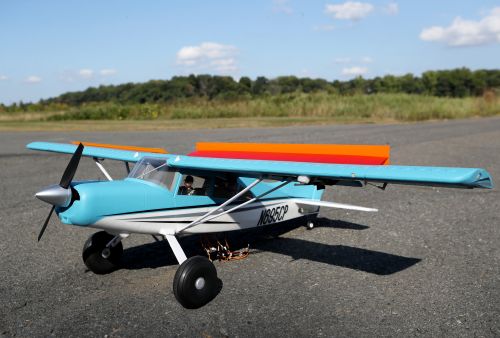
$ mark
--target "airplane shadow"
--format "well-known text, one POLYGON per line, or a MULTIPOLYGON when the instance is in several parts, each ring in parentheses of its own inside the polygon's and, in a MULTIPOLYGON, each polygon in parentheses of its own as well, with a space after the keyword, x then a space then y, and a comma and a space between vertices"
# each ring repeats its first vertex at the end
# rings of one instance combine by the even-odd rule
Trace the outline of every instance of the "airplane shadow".
MULTIPOLYGON (((227 239, 233 250, 245 247, 250 243, 250 248, 260 251, 267 251, 289 256, 296 260, 303 259, 351 269, 379 275, 389 275, 406 269, 418 263, 421 259, 396 255, 372 250, 342 245, 331 245, 293 238, 284 238, 279 236, 303 225, 301 222, 284 223, 279 226, 275 226, 218 234, 217 238, 221 240, 227 239)), ((122 268, 133 270, 147 268, 155 268, 178 264, 167 242, 159 241, 125 249, 122 268)), ((319 218, 315 220, 316 227, 322 227, 357 230, 364 230, 370 227, 363 225, 349 222, 319 218)), ((179 240, 188 257, 195 255, 206 255, 200 244, 200 236, 189 236, 179 240)))
POLYGON ((368 226, 359 224, 341 220, 334 220, 327 218, 322 217, 318 217, 315 221, 315 226, 316 228, 320 227, 329 228, 343 229, 352 230, 365 230, 371 228, 368 226))
POLYGON ((276 238, 273 243, 269 242, 257 244, 253 247, 260 250, 272 252, 289 256, 296 260, 303 259, 351 269, 379 275, 389 275, 406 269, 418 263, 421 259, 397 255, 371 250, 342 245, 332 245, 312 242, 299 239, 289 238, 276 238))

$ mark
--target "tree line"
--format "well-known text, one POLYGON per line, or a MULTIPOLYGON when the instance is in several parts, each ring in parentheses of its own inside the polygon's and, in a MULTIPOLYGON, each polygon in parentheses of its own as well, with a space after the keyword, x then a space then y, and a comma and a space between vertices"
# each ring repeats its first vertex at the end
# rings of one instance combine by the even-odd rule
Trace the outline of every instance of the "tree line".
POLYGON ((7 111, 27 111, 44 110, 49 107, 54 110, 58 108, 80 106, 87 103, 96 102, 110 102, 124 104, 167 103, 172 101, 193 98, 205 98, 211 100, 237 100, 291 93, 301 93, 324 92, 341 95, 388 93, 396 93, 419 94, 442 97, 458 97, 479 96, 490 90, 498 90, 500 86, 500 70, 478 70, 472 71, 466 68, 459 68, 451 70, 428 71, 419 76, 415 76, 411 73, 400 76, 389 75, 367 79, 359 77, 347 81, 304 78, 293 76, 282 76, 272 79, 261 76, 253 80, 248 77, 242 77, 237 81, 229 76, 199 75, 175 76, 168 80, 153 80, 143 83, 129 83, 118 85, 102 85, 98 87, 91 87, 83 91, 69 92, 53 98, 41 100, 37 103, 15 103, 9 106, 0 105, 0 110, 7 111))

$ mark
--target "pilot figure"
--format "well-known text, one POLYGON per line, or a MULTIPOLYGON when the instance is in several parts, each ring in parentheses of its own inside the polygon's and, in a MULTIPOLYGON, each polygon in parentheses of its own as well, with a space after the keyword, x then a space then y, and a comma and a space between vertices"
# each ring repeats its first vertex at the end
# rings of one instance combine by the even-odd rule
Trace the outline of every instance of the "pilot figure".
POLYGON ((192 176, 191 175, 187 175, 184 180, 184 185, 179 188, 179 195, 194 195, 195 191, 195 190, 193 187, 193 182, 194 180, 192 176))

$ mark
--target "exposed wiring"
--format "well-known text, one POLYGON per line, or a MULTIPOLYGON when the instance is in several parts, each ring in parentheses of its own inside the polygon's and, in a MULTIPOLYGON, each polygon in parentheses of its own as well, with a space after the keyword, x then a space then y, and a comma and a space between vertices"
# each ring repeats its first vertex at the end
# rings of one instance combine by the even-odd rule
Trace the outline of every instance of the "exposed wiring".
POLYGON ((249 244, 245 249, 235 251, 231 251, 228 243, 226 238, 224 241, 225 244, 222 244, 217 238, 215 246, 210 240, 207 236, 203 236, 201 240, 201 244, 207 255, 209 260, 212 261, 216 260, 223 261, 241 260, 247 258, 249 255, 249 244))

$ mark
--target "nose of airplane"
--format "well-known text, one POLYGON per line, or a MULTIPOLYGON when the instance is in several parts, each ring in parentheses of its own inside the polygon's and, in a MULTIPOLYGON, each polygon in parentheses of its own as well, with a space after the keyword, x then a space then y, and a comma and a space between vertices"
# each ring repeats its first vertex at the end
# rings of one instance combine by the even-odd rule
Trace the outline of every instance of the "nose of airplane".
POLYGON ((52 185, 36 193, 35 197, 47 203, 51 204, 55 206, 66 207, 70 205, 72 196, 71 188, 66 189, 58 185, 52 185))

